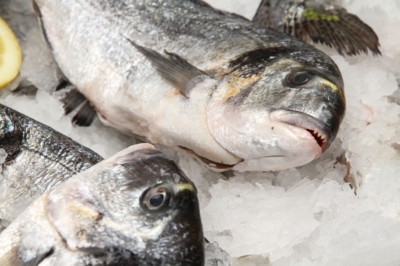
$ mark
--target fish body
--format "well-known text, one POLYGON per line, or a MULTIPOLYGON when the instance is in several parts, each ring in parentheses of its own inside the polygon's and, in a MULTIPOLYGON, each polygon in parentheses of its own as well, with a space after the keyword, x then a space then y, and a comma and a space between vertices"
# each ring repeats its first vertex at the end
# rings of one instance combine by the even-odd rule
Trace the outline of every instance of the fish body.
POLYGON ((313 160, 329 147, 336 135, 345 112, 345 103, 342 78, 339 69, 330 58, 313 47, 292 37, 254 24, 240 16, 219 11, 199 0, 122 0, 118 1, 102 0, 61 1, 33 0, 32 4, 57 63, 64 74, 90 102, 104 123, 126 133, 144 137, 154 143, 159 143, 194 157, 216 172, 227 170, 250 171, 280 170, 303 165, 313 160))
POLYGON ((10 222, 14 220, 28 205, 45 192, 74 175, 87 169, 102 160, 102 157, 89 149, 79 144, 62 134, 12 109, 0 104, 0 154, 4 154, 0 160, 0 231, 10 222))
POLYGON ((65 266, 102 265, 204 265, 203 237, 196 188, 180 171, 174 162, 148 144, 139 144, 126 149, 73 177, 52 190, 45 193, 0 234, 0 265, 61 265, 65 266))
POLYGON ((307 41, 324 44, 334 48, 342 55, 356 55, 369 52, 375 55, 380 55, 379 45, 379 39, 374 30, 355 15, 347 12, 344 8, 340 6, 340 1, 336 0, 262 0, 258 9, 253 19, 254 23, 269 27, 307 41))

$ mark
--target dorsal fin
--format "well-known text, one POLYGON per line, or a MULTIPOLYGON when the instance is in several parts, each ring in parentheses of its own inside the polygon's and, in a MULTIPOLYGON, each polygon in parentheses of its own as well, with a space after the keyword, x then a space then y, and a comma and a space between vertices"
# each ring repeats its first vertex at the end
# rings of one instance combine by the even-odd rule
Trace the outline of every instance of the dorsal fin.
POLYGON ((379 45, 379 39, 374 30, 355 15, 347 12, 344 8, 326 3, 313 3, 316 1, 304 1, 296 3, 289 3, 283 8, 282 4, 278 2, 278 9, 270 3, 270 0, 262 0, 254 17, 253 22, 260 25, 273 28, 277 30, 296 37, 305 41, 311 40, 315 43, 321 43, 334 48, 342 55, 357 55, 363 53, 368 53, 368 49, 374 55, 380 55, 379 45), (280 21, 276 20, 280 18, 280 21))
POLYGON ((159 74, 181 92, 184 96, 189 97, 190 92, 193 87, 205 79, 210 78, 208 74, 192 65, 187 61, 183 58, 173 53, 166 52, 166 56, 163 55, 151 49, 140 46, 128 39, 127 39, 130 43, 138 49, 146 58, 150 60, 156 69, 159 74))

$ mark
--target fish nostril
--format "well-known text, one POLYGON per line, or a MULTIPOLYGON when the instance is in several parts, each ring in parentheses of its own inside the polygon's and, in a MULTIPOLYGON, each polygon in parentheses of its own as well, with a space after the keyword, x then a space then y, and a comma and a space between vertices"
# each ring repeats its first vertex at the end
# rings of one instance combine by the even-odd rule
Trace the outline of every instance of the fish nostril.
POLYGON ((321 134, 317 131, 309 129, 306 129, 314 138, 318 144, 323 150, 326 145, 326 141, 323 135, 321 134))

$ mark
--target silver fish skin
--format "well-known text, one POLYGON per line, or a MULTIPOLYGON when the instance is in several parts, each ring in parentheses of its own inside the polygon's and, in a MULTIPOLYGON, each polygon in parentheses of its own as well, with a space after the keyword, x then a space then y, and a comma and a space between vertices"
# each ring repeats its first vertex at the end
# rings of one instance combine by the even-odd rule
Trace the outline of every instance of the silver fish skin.
POLYGON ((104 123, 127 133, 146 137, 149 141, 165 145, 194 157, 216 172, 227 170, 250 171, 282 170, 306 164, 318 157, 325 151, 336 136, 345 111, 345 102, 342 77, 338 68, 328 56, 311 46, 290 36, 256 25, 237 15, 219 11, 199 0, 88 0, 70 1, 33 0, 32 4, 57 63, 65 75, 91 103, 104 123))
POLYGON ((189 179, 181 172, 174 162, 166 157, 149 144, 138 144, 130 147, 105 160, 61 184, 51 191, 47 192, 37 200, 8 227, 0 235, 0 266, 37 265, 41 266, 60 265, 66 266, 135 265, 204 265, 204 242, 196 189, 189 179))
POLYGON ((369 52, 375 55, 380 55, 379 45, 379 39, 374 30, 355 15, 347 12, 340 4, 340 0, 262 0, 253 20, 257 24, 269 27, 296 37, 305 41, 324 44, 336 49, 339 54, 351 56, 369 52))
POLYGON ((85 170, 102 160, 102 157, 89 149, 77 143, 68 137, 39 122, 36 121, 12 109, 0 104, 0 149, 6 156, 0 163, 0 232, 40 195, 76 174, 85 170))

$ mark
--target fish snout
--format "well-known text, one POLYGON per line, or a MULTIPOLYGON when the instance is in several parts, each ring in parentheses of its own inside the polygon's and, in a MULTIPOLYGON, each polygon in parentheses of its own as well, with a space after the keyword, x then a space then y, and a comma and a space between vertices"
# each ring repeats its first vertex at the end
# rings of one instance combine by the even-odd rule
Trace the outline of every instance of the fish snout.
POLYGON ((279 110, 271 113, 271 119, 275 121, 291 125, 306 130, 314 138, 316 142, 321 148, 321 152, 323 152, 328 148, 335 137, 339 128, 339 124, 334 121, 326 116, 326 119, 318 119, 312 116, 298 111, 286 110, 279 110))

